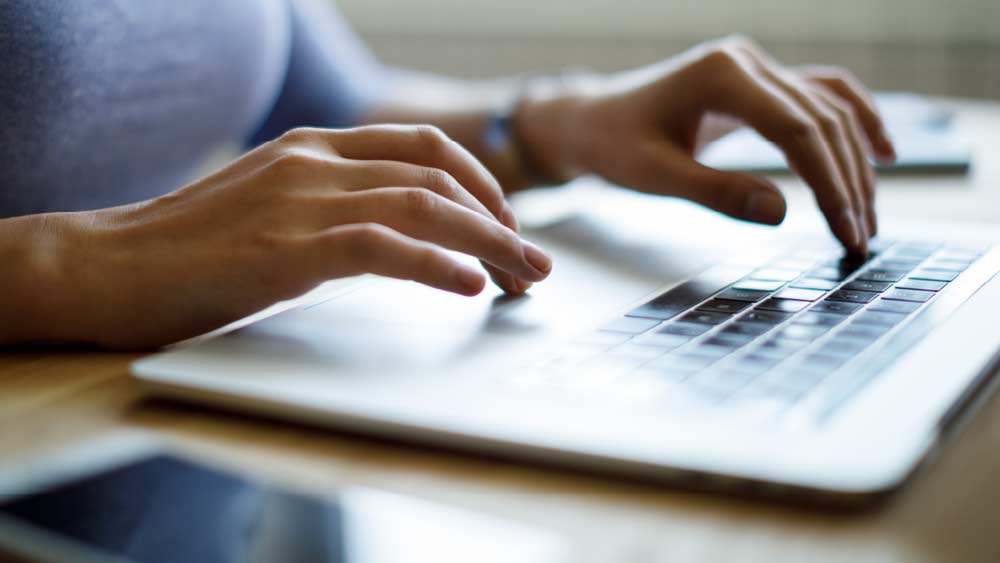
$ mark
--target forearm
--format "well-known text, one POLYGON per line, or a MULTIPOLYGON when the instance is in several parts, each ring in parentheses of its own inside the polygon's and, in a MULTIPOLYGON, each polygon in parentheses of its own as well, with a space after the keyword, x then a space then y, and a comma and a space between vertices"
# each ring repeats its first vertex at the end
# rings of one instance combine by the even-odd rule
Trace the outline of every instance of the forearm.
POLYGON ((519 81, 512 79, 484 81, 467 81, 407 71, 399 71, 394 74, 389 92, 364 119, 365 123, 425 123, 435 125, 466 148, 487 166, 508 193, 541 184, 558 183, 571 178, 578 173, 573 165, 572 144, 566 140, 573 138, 572 111, 576 98, 568 89, 558 85, 523 91, 519 81), (508 142, 498 148, 487 141, 487 130, 497 113, 514 106, 508 142))

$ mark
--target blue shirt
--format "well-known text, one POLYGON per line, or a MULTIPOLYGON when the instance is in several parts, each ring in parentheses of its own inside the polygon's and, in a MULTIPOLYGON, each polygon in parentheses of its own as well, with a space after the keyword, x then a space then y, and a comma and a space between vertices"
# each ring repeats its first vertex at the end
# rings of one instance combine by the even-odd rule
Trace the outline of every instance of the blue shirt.
POLYGON ((377 62, 333 9, 299 0, 7 0, 0 3, 0 217, 46 212, 92 209, 139 201, 176 189, 189 180, 194 167, 219 145, 257 144, 299 125, 338 127, 353 125, 379 93, 382 72, 377 62))

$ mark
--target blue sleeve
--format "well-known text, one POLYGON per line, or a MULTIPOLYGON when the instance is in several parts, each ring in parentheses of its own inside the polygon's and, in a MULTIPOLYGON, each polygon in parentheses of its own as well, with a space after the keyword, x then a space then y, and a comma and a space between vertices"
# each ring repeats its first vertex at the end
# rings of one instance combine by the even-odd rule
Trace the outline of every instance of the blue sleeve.
POLYGON ((291 0, 291 50, 284 83, 269 114, 248 142, 253 146, 274 138, 290 129, 301 126, 326 127, 335 128, 356 125, 360 117, 377 100, 385 78, 385 73, 377 60, 333 7, 300 0, 291 0))

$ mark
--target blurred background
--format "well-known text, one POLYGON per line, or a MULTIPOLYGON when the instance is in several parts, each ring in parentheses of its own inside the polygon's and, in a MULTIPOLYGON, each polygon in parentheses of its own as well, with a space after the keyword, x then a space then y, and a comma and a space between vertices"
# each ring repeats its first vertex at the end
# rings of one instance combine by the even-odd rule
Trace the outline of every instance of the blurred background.
POLYGON ((848 66, 875 90, 904 90, 943 95, 1000 99, 1000 0, 696 0, 338 0, 338 4, 356 28, 386 63, 469 77, 554 70, 566 66, 584 66, 597 70, 618 70, 658 60, 701 41, 735 32, 750 34, 785 63, 821 62, 848 66))

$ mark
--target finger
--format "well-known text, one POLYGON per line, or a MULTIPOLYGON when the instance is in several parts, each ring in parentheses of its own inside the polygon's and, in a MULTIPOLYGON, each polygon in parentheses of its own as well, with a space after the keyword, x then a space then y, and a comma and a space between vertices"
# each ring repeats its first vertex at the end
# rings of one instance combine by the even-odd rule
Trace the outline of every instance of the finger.
POLYGON ((304 263, 317 281, 368 273, 417 282, 443 290, 470 296, 481 292, 485 283, 485 275, 433 246, 413 239, 382 225, 370 224, 355 224, 334 227, 306 238, 297 267, 304 263))
POLYGON ((444 170, 452 176, 487 209, 499 220, 509 228, 516 230, 516 221, 512 220, 513 213, 506 201, 501 187, 489 171, 469 152, 436 128, 428 126, 399 126, 385 125, 327 132, 327 141, 338 154, 347 158, 363 160, 395 160, 444 170))
POLYGON ((833 92, 852 106, 856 113, 877 157, 890 162, 895 160, 896 156, 895 148, 871 94, 854 75, 843 69, 832 67, 814 67, 804 67, 803 73, 806 77, 819 83, 833 92))
POLYGON ((757 68, 766 78, 771 80, 796 103, 812 116, 813 120, 820 126, 827 146, 834 155, 842 184, 846 186, 857 222, 861 227, 863 243, 869 238, 868 227, 868 199, 864 192, 861 167, 868 166, 867 158, 858 163, 856 156, 859 149, 863 152, 863 139, 850 137, 837 108, 816 95, 808 85, 773 67, 765 59, 757 59, 757 68), (853 144, 860 145, 854 148, 853 144))
POLYGON ((850 252, 863 254, 862 237, 852 207, 849 193, 841 180, 835 159, 825 141, 822 132, 811 116, 796 104, 780 89, 756 73, 744 57, 723 51, 708 61, 708 79, 714 78, 715 86, 708 89, 704 102, 710 110, 722 111, 740 118, 782 149, 792 167, 812 188, 818 204, 834 234, 850 252))
POLYGON ((860 163, 859 169, 862 192, 867 203, 866 209, 867 213, 866 220, 869 235, 874 236, 877 232, 877 221, 875 211, 875 203, 876 183, 874 170, 867 158, 867 154, 864 149, 864 133, 853 107, 820 86, 816 86, 814 90, 815 95, 821 98, 839 113, 848 133, 854 139, 850 146, 854 152, 854 161, 860 163))
POLYGON ((321 203, 313 206, 313 221, 328 225, 372 222, 384 225, 409 236, 476 257, 519 278, 531 281, 540 281, 546 277, 551 269, 551 258, 534 245, 521 239, 515 232, 500 224, 427 190, 416 188, 384 188, 375 190, 338 195, 329 199, 325 205, 321 203))
POLYGON ((640 146, 637 159, 631 159, 628 169, 623 171, 624 183, 644 192, 670 195, 684 198, 735 218, 753 222, 775 225, 783 221, 786 211, 786 203, 779 191, 765 179, 745 173, 727 172, 707 167, 691 159, 690 155, 678 147, 651 142, 640 146))

